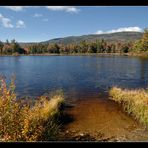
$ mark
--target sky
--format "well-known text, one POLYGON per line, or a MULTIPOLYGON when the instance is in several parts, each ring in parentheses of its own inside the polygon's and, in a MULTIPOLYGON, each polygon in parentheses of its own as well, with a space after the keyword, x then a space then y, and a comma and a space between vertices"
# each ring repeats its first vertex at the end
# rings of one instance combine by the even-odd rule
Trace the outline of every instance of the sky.
POLYGON ((117 32, 126 31, 135 31, 142 32, 144 28, 148 28, 148 6, 0 6, 0 41, 6 41, 6 39, 10 40, 14 39, 19 42, 36 42, 45 41, 50 39, 71 36, 76 36, 90 34, 97 34, 117 32))

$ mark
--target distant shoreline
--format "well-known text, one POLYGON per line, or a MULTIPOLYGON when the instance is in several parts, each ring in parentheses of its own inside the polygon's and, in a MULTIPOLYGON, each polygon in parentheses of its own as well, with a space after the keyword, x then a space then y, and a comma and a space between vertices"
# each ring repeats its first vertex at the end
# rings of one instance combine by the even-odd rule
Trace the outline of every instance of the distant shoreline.
POLYGON ((122 56, 137 57, 143 57, 148 58, 148 53, 77 53, 71 54, 73 53, 63 54, 64 53, 60 54, 51 53, 49 54, 25 54, 11 55, 0 55, 0 57, 11 56, 15 56, 13 57, 18 56, 96 56, 94 55, 101 56, 122 56))

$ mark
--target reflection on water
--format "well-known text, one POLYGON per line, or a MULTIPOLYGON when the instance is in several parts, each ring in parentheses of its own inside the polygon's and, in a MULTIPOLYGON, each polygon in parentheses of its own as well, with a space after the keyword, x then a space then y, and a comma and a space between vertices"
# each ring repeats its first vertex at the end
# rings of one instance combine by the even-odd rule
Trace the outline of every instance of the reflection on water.
POLYGON ((115 85, 126 88, 146 88, 148 85, 148 59, 144 58, 133 57, 115 56, 107 56, 109 57, 103 56, 18 56, 16 57, 0 57, 0 74, 4 74, 10 81, 10 79, 13 73, 16 75, 16 84, 17 88, 16 90, 18 94, 22 96, 24 95, 37 96, 41 95, 45 93, 54 91, 58 89, 63 89, 65 93, 73 98, 78 98, 82 96, 90 96, 99 92, 107 91, 110 87, 115 85))
POLYGON ((143 79, 143 80, 147 78, 148 76, 148 59, 146 58, 139 58, 140 63, 141 67, 141 71, 140 69, 141 75, 141 79, 143 79))

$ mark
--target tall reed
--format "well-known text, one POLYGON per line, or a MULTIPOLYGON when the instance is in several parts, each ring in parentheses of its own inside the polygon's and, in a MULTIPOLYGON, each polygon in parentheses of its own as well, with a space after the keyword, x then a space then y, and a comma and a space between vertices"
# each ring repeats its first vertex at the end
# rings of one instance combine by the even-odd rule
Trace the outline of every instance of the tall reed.
POLYGON ((109 93, 111 97, 110 99, 114 100, 116 102, 120 103, 125 111, 129 114, 131 114, 137 120, 141 123, 146 126, 148 126, 148 92, 146 90, 142 89, 132 90, 122 89, 117 87, 113 87, 109 92, 109 93))

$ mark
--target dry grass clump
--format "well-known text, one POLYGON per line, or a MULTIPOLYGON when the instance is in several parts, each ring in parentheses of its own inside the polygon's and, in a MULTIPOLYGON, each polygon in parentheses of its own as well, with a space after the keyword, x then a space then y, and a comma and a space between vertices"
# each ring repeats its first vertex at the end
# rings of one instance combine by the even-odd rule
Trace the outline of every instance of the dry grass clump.
POLYGON ((114 100, 116 102, 120 103, 123 107, 123 109, 134 117, 135 117, 136 120, 140 121, 140 123, 144 124, 146 127, 148 124, 148 93, 147 91, 143 89, 133 90, 122 89, 117 87, 113 87, 109 92, 110 95, 112 100, 114 100))
POLYGON ((60 106, 64 103, 64 99, 63 95, 59 94, 54 96, 50 99, 46 96, 42 96, 35 100, 36 101, 32 104, 28 103, 30 102, 25 102, 20 99, 22 101, 18 101, 16 98, 14 81, 12 79, 12 81, 9 88, 7 88, 6 83, 4 79, 1 79, 0 82, 0 141, 43 141, 54 140, 58 131, 59 127, 59 123, 57 121, 57 117, 60 113, 60 106))

